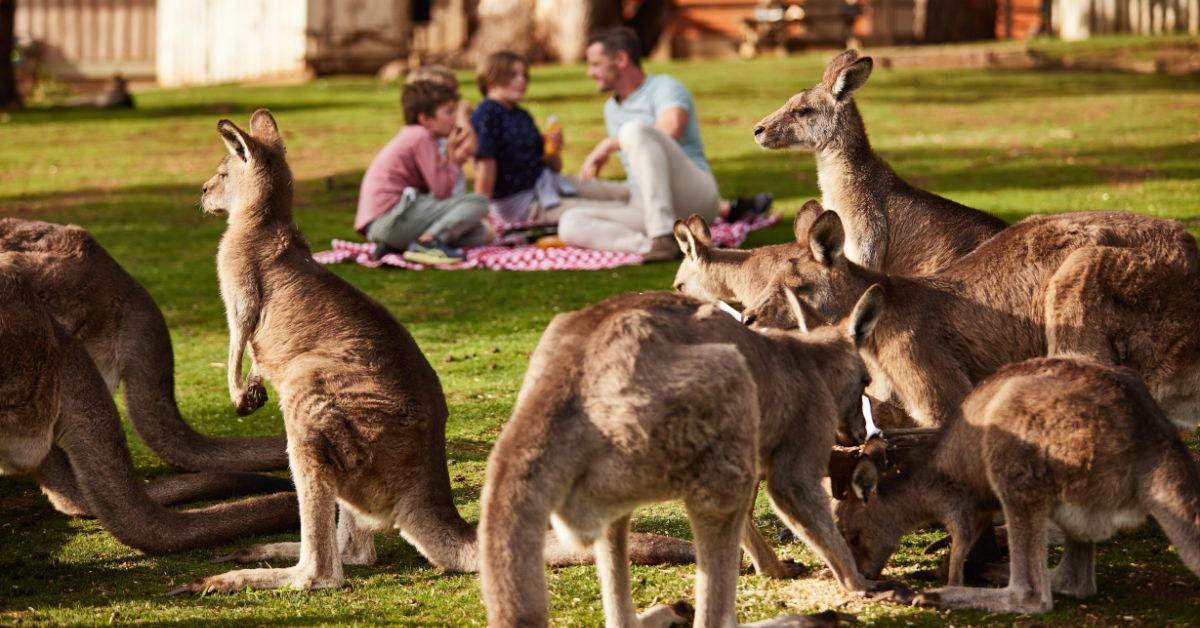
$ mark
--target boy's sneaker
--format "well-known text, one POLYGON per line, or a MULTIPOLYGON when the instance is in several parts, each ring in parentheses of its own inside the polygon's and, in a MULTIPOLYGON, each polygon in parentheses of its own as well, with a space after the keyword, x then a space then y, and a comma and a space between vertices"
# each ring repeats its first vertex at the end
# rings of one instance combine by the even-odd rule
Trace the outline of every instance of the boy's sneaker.
POLYGON ((458 263, 466 260, 462 249, 450 247, 436 240, 426 243, 416 241, 412 242, 403 254, 404 259, 411 262, 429 265, 440 265, 458 263))
POLYGON ((730 202, 730 210, 727 218, 727 222, 735 222, 741 220, 752 220, 766 213, 770 209, 773 199, 771 193, 763 192, 756 195, 752 198, 739 198, 730 202))

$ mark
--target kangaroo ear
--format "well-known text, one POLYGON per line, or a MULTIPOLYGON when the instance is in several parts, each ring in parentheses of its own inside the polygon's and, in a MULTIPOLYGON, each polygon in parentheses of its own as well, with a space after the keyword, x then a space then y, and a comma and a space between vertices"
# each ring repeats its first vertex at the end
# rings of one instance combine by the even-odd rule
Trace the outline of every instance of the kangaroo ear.
POLYGON ((831 453, 828 468, 828 475, 830 479, 832 497, 838 500, 845 500, 849 491, 851 476, 860 458, 858 447, 845 447, 835 445, 831 453))
POLYGON ((843 254, 845 235, 842 223, 836 212, 830 211, 825 211, 814 221, 809 233, 809 244, 816 261, 827 267, 832 266, 843 254))
POLYGON ((824 208, 816 200, 808 200, 797 212, 793 226, 793 233, 798 243, 804 243, 808 241, 811 229, 813 224, 820 215, 824 212, 824 208))
POLYGON ((840 102, 845 100, 856 90, 864 85, 869 77, 873 68, 873 61, 871 57, 864 57, 842 69, 837 75, 830 88, 835 99, 840 102))
POLYGON ((822 82, 830 86, 833 85, 841 71, 859 59, 859 51, 852 49, 848 49, 837 55, 828 62, 823 72, 822 82))
POLYGON ((809 323, 806 319, 804 311, 799 301, 791 289, 784 287, 782 290, 799 328, 801 332, 808 333, 810 329, 809 323))
POLYGON ((249 162, 251 155, 249 144, 243 131, 237 127, 234 123, 227 119, 223 119, 218 122, 217 128, 226 146, 230 153, 244 162, 249 162))
POLYGON ((269 110, 265 109, 259 109, 253 113, 250 122, 250 131, 252 136, 259 141, 264 144, 283 148, 283 141, 275 120, 269 110))
POLYGON ((689 229, 695 237, 697 241, 707 246, 712 246, 712 236, 709 227, 703 217, 697 214, 693 213, 686 219, 686 223, 689 229))
POLYGON ((698 242, 691 231, 682 219, 677 219, 674 225, 673 233, 680 249, 683 253, 686 259, 694 261, 700 256, 700 250, 704 245, 698 242))
POLYGON ((869 502, 870 497, 877 493, 879 471, 872 457, 864 456, 858 460, 851 475, 851 486, 855 496, 865 504, 869 502))
POLYGON ((885 308, 885 300, 883 288, 880 284, 873 284, 860 298, 856 304, 849 318, 847 332, 856 346, 860 346, 865 338, 875 327, 885 308))

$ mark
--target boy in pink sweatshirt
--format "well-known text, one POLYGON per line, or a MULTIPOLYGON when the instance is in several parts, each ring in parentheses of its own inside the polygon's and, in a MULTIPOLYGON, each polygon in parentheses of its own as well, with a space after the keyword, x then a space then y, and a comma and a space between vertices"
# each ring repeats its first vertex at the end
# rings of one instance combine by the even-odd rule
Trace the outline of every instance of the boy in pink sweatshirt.
POLYGON ((455 134, 459 95, 453 86, 434 81, 416 81, 403 86, 402 101, 406 124, 373 160, 363 177, 354 228, 376 246, 376 259, 389 252, 404 251, 405 260, 432 264, 462 261, 461 247, 482 245, 491 239, 491 230, 485 221, 488 211, 486 197, 477 193, 451 194, 461 174, 461 164, 471 156, 468 151, 449 150, 443 157, 439 150, 438 140, 455 134))

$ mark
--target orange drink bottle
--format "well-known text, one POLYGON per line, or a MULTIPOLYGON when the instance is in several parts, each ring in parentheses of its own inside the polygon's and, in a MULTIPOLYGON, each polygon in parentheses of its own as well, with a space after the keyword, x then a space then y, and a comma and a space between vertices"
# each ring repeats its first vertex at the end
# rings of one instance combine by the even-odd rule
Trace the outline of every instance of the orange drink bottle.
POLYGON ((551 157, 556 156, 559 151, 560 146, 549 137, 561 128, 561 124, 557 115, 550 115, 547 119, 544 129, 544 155, 551 157))

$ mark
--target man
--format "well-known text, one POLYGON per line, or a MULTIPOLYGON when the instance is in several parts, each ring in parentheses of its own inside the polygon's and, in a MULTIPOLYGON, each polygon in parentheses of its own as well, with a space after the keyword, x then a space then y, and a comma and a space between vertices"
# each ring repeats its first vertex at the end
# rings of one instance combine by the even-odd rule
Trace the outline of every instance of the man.
POLYGON ((593 33, 586 50, 587 75, 596 81, 599 91, 613 94, 603 107, 608 135, 586 157, 579 179, 584 184, 596 177, 614 151, 618 153, 627 173, 630 189, 629 201, 568 208, 560 220, 559 235, 567 245, 642 253, 646 262, 674 260, 681 255, 672 233, 674 220, 697 212, 710 223, 717 217, 720 203, 719 192, 705 155, 692 95, 678 80, 666 75, 646 75, 641 66, 641 45, 634 30, 621 26, 593 33))

